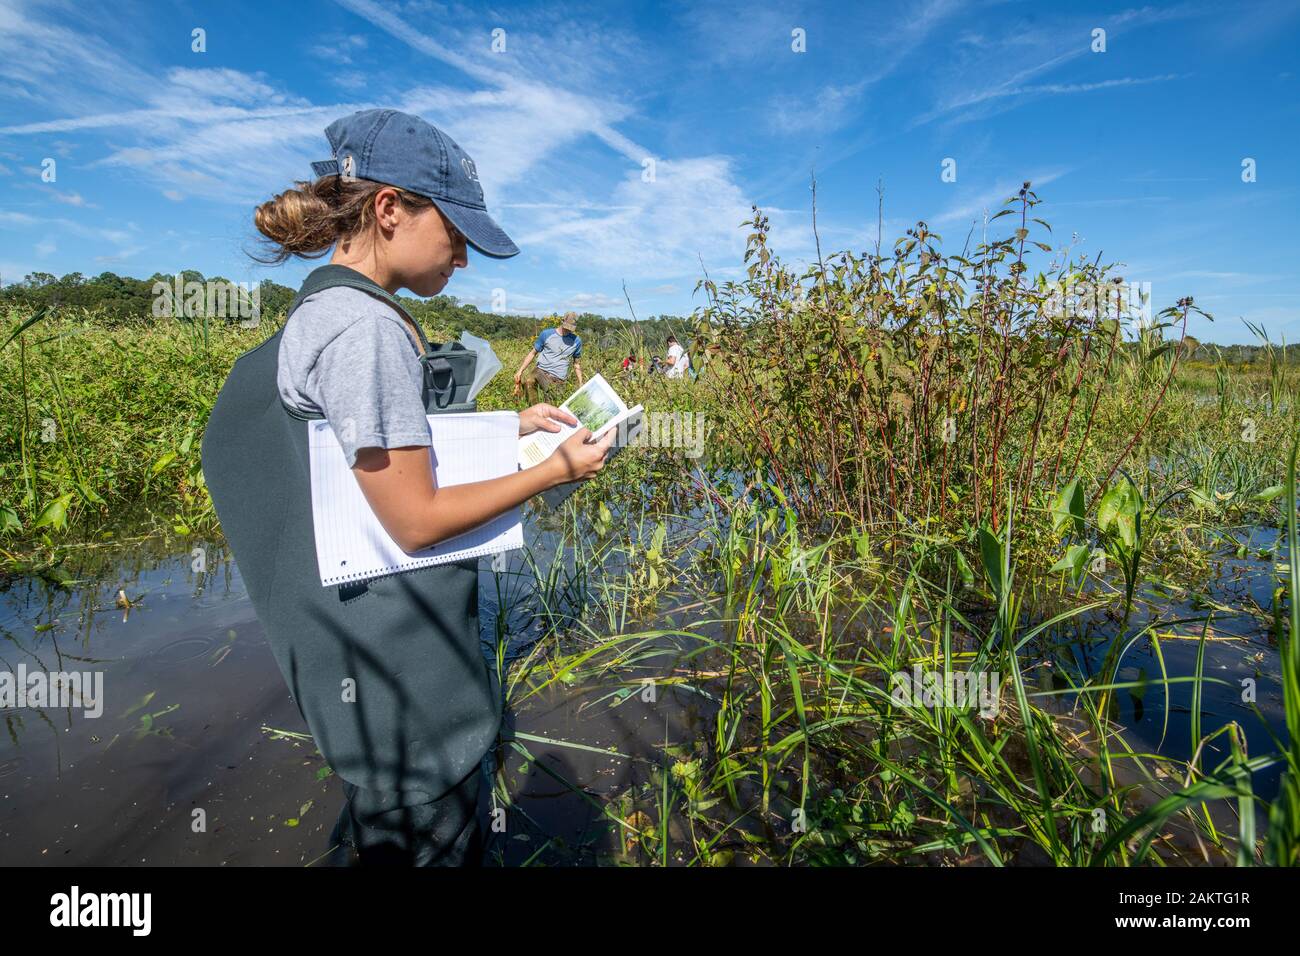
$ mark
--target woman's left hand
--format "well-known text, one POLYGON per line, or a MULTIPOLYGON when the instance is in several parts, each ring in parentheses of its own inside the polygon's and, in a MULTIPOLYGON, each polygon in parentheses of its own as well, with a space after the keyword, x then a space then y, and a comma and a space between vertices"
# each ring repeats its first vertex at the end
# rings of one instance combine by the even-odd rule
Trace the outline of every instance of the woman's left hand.
POLYGON ((534 405, 524 410, 519 413, 519 435, 523 436, 539 430, 555 433, 561 431, 560 422, 576 426, 578 422, 577 418, 567 411, 552 405, 543 403, 534 405))

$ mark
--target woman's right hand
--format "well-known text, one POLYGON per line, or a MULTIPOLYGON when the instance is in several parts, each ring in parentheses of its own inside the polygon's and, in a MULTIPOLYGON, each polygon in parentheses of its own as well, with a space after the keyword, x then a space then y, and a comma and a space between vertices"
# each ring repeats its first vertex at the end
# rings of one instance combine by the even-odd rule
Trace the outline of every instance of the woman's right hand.
POLYGON ((613 443, 617 429, 611 428, 600 440, 589 444, 585 441, 592 435, 589 429, 581 428, 561 444, 545 463, 552 467, 555 485, 592 479, 603 468, 607 451, 613 443))

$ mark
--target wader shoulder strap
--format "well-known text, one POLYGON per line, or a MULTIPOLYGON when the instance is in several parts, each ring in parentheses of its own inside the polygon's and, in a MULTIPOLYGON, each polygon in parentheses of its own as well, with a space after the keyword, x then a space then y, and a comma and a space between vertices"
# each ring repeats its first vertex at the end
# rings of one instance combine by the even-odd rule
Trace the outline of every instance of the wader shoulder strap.
MULTIPOLYGON (((429 412, 451 410, 462 411, 475 409, 462 402, 453 409, 457 396, 457 377, 445 356, 448 346, 434 348, 422 327, 397 298, 364 274, 343 265, 329 264, 312 270, 290 304, 286 314, 286 322, 308 296, 328 288, 341 286, 358 289, 389 304, 408 320, 415 330, 421 345, 422 401, 429 412)), ((306 420, 318 419, 324 416, 304 412, 286 406, 286 410, 295 417, 306 420)), ((473 379, 472 365, 469 372, 469 381, 473 379)), ((461 383, 463 392, 467 390, 466 383, 461 383)))
POLYGON ((307 296, 331 287, 343 286, 358 289, 384 301, 393 307, 414 326, 425 354, 429 352, 431 347, 423 328, 396 297, 363 274, 348 267, 336 264, 329 264, 313 270, 308 276, 291 302, 286 314, 286 321, 307 296))

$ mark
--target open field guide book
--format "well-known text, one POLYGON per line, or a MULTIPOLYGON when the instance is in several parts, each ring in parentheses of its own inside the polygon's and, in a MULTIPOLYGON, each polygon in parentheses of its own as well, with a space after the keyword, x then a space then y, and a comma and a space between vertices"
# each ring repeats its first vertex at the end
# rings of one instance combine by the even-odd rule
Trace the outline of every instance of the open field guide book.
MULTIPOLYGON (((560 406, 575 416, 580 424, 574 427, 560 422, 560 432, 537 431, 520 439, 518 460, 521 468, 531 467, 545 461, 565 441, 583 426, 592 432, 592 441, 597 440, 612 429, 620 429, 615 445, 616 449, 627 443, 635 429, 639 427, 643 409, 640 404, 629 409, 621 398, 601 375, 595 374, 560 406)), ((556 507, 575 489, 576 483, 550 489, 541 496, 549 506, 556 507)), ((611 450, 611 458, 617 450, 611 450)))

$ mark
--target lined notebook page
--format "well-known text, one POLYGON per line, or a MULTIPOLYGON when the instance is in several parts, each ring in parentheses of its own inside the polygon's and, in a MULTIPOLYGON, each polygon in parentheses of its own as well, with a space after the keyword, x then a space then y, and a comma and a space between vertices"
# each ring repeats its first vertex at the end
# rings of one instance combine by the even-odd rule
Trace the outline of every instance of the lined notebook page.
MULTIPOLYGON (((351 582, 524 547, 519 508, 512 509, 480 527, 419 552, 405 553, 390 537, 369 506, 328 421, 307 421, 314 534, 322 587, 351 582)), ((444 487, 512 474, 517 470, 518 414, 503 412, 428 415, 437 485, 444 487)))

